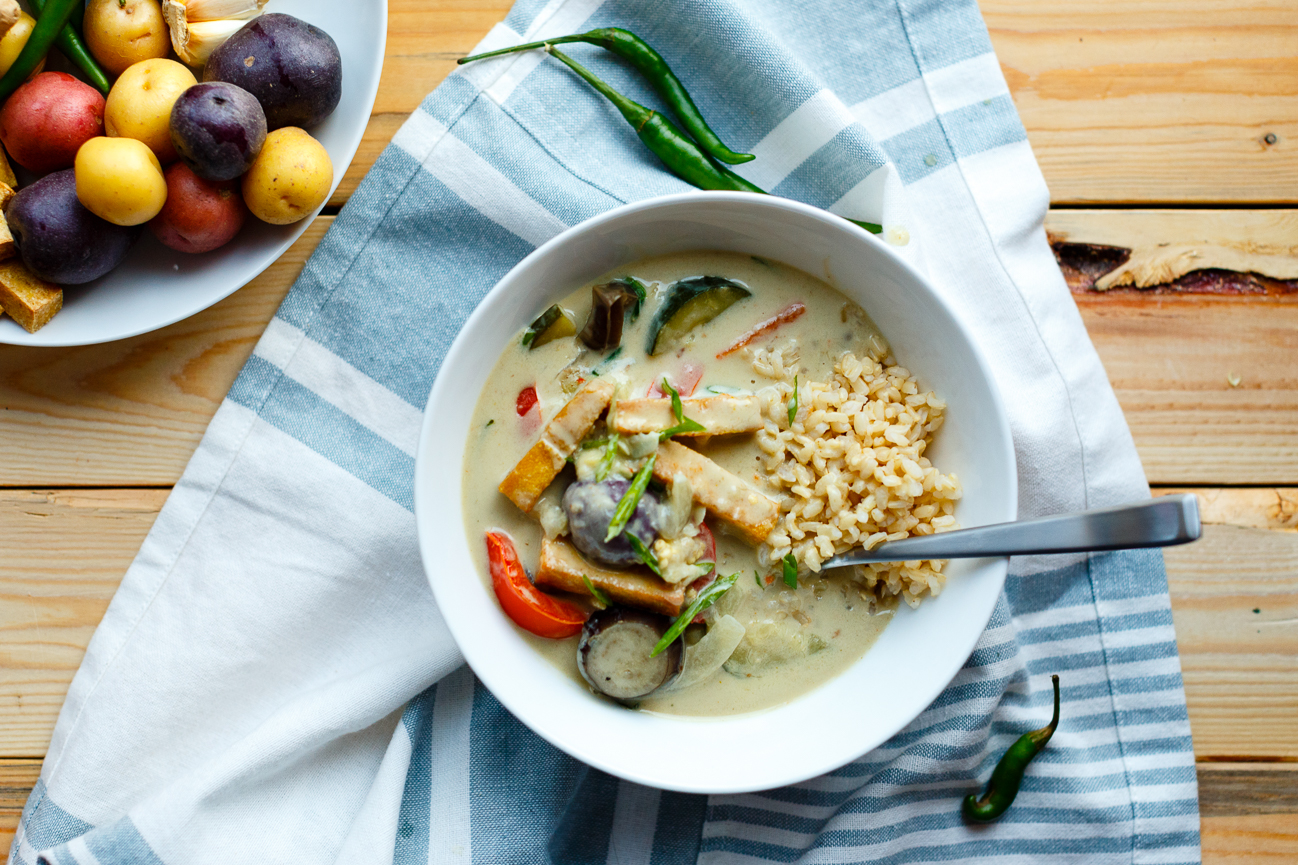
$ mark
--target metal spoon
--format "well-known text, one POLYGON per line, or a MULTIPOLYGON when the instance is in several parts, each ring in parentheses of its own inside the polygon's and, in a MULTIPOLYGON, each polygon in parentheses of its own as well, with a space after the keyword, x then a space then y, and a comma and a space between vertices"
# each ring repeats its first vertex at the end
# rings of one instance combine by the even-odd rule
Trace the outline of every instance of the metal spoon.
POLYGON ((994 557, 1012 555, 1088 552, 1170 546, 1196 541, 1202 533, 1196 497, 1190 493, 1166 496, 1135 504, 1046 517, 1032 520, 997 524, 883 543, 871 551, 855 550, 834 557, 822 563, 822 567, 830 568, 865 563, 936 559, 994 557))

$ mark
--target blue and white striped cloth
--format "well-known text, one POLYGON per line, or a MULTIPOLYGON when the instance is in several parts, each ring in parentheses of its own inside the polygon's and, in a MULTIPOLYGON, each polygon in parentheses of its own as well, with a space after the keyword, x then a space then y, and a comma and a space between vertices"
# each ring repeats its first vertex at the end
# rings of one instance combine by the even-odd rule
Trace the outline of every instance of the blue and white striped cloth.
MULTIPOLYGON (((1162 560, 1149 552, 1017 560, 983 640, 942 698, 884 747, 837 771, 797 786, 757 794, 709 797, 662 792, 617 780, 555 751, 510 716, 464 667, 429 593, 416 550, 410 492, 421 409, 445 351, 477 299, 530 250, 564 228, 626 201, 687 189, 648 154, 616 113, 565 68, 535 53, 472 65, 446 79, 398 133, 322 242, 236 382, 109 608, 73 683, 12 850, 14 863, 524 863, 993 862, 1180 863, 1200 860, 1193 752, 1162 560), (959 815, 959 798, 985 780, 1003 748, 1047 717, 1050 672, 1063 674, 1063 723, 1005 818, 989 826, 967 826, 959 815)), ((759 158, 736 170, 775 193, 883 224, 974 330, 1005 394, 1018 452, 1023 517, 1134 500, 1149 494, 1122 416, 1049 250, 1041 224, 1049 199, 973 0, 858 0, 643 3, 626 0, 522 0, 482 44, 486 48, 613 24, 643 34, 674 66, 726 142, 759 158)), ((588 47, 571 52, 645 105, 658 103, 624 66, 588 47)))

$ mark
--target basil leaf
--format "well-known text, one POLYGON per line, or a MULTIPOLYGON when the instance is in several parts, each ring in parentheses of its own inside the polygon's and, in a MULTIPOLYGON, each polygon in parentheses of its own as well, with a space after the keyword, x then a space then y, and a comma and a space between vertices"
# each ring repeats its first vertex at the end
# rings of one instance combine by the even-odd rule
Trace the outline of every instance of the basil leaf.
POLYGON ((582 578, 586 588, 593 598, 604 608, 611 606, 611 601, 605 593, 594 585, 587 575, 583 574, 582 578))
POLYGON ((792 552, 789 552, 783 559, 783 579, 785 584, 790 588, 796 589, 798 585, 797 579, 798 569, 797 562, 792 552))
POLYGON ((616 508, 605 538, 605 542, 611 541, 622 533, 638 505, 639 501, 648 485, 656 459, 657 453, 649 455, 645 463, 636 474, 626 492, 620 500, 616 508))
POLYGON ((635 296, 635 302, 629 305, 626 312, 628 319, 633 322, 637 319, 643 305, 647 298, 647 289, 641 281, 634 277, 625 277, 614 281, 628 287, 635 296))
POLYGON ((733 586, 740 575, 736 573, 718 578, 700 591, 691 605, 677 618, 651 652, 650 657, 655 657, 670 646, 675 641, 698 614, 711 605, 733 586))
POLYGON ((651 549, 645 546, 641 539, 633 533, 628 532, 626 536, 633 550, 645 565, 649 567, 652 572, 661 577, 662 575, 660 565, 651 549))
POLYGON ((796 374, 795 377, 792 397, 788 407, 788 418, 790 426, 794 423, 798 412, 799 403, 798 394, 798 382, 796 374))

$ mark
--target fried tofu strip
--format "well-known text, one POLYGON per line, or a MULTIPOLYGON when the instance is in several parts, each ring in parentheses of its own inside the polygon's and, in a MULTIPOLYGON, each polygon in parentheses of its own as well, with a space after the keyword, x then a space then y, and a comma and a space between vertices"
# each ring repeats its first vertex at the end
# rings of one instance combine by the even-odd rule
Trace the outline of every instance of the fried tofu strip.
MULTIPOLYGON (((17 251, 14 239, 6 219, 0 211, 0 260, 5 260, 14 257, 17 251)), ((7 186, 0 184, 0 209, 6 203, 4 199, 4 190, 9 190, 7 186)))
POLYGON ((723 468, 707 457, 678 443, 669 440, 660 444, 653 472, 654 476, 669 484, 677 473, 684 475, 691 485, 695 501, 702 505, 711 513, 732 524, 752 543, 763 542, 775 526, 779 516, 779 507, 775 502, 741 478, 723 468))
MULTIPOLYGON (((716 395, 700 398, 682 400, 684 415, 705 427, 705 431, 680 433, 685 436, 749 433, 762 428, 763 420, 758 399, 753 395, 736 396, 716 395)), ((676 425, 670 398, 635 398, 619 400, 613 426, 617 433, 628 435, 660 431, 676 425)))
POLYGON ((18 188, 18 182, 3 147, 0 147, 0 181, 12 189, 18 188))
POLYGON ((34 333, 46 324, 62 308, 63 292, 59 287, 41 280, 33 274, 17 259, 0 262, 0 307, 28 332, 34 333))
POLYGON ((500 484, 499 490, 525 512, 530 512, 538 499, 562 469, 567 459, 607 407, 614 392, 614 385, 608 379, 596 378, 586 383, 546 426, 538 440, 500 484))
POLYGON ((678 616, 684 603, 685 584, 672 586, 643 567, 626 570, 614 570, 588 562, 571 543, 560 540, 543 540, 538 568, 535 579, 536 585, 589 596, 583 576, 615 602, 672 616, 678 616))

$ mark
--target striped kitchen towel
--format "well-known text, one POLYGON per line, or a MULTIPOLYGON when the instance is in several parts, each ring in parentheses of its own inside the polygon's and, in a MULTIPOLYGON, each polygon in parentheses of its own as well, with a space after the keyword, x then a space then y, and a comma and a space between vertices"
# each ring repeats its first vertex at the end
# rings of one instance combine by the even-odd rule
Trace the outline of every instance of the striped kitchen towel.
MULTIPOLYGON (((75 678, 12 849, 14 863, 511 863, 1002 862, 1170 863, 1199 861, 1198 810, 1190 733, 1161 555, 1147 552, 1016 560, 985 637, 946 692, 901 734, 856 762, 803 784, 756 794, 706 797, 646 789, 583 766, 530 734, 465 669, 432 600, 417 554, 411 488, 420 412, 446 350, 477 300, 530 250, 563 229, 626 201, 689 189, 660 166, 616 113, 567 69, 537 52, 474 64, 450 75, 398 132, 307 265, 224 402, 114 598, 75 678), (1063 673, 1063 723, 1004 819, 983 827, 961 821, 959 799, 986 779, 1003 748, 1048 715, 1050 672, 1063 673)), ((613 24, 639 32, 669 60, 725 141, 758 157, 735 170, 772 192, 885 226, 885 235, 927 272, 980 342, 1005 396, 1017 448, 1023 517, 1126 502, 1149 495, 1128 430, 1047 244, 1042 225, 1048 197, 974 0, 856 0, 645 3, 634 0, 520 0, 482 49, 613 24)), ((572 53, 641 103, 660 104, 626 67, 595 49, 573 45, 572 53)))

